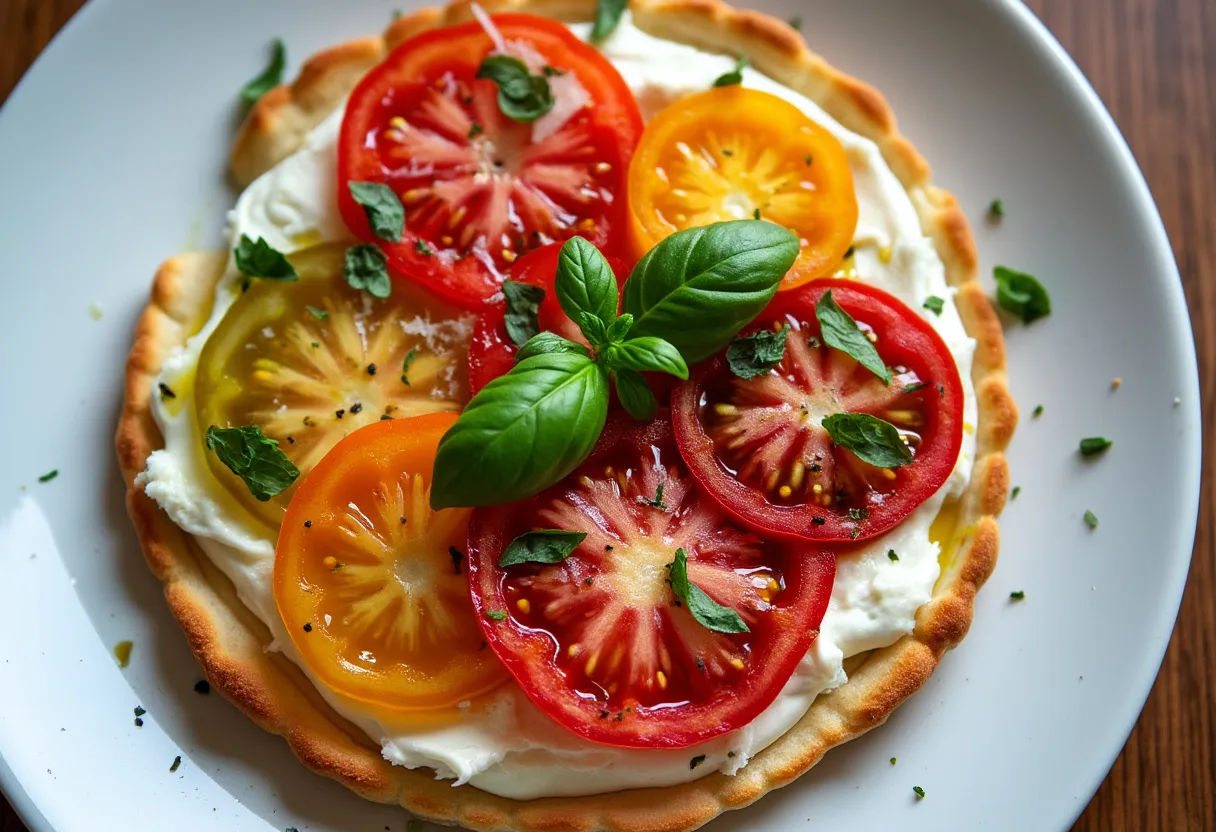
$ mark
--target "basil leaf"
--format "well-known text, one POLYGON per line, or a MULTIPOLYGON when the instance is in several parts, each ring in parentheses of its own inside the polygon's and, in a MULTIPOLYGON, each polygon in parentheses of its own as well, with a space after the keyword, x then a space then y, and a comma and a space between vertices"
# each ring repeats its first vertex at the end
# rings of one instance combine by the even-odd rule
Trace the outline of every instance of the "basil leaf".
POLYGON ((939 316, 941 315, 944 307, 944 300, 940 297, 931 295, 924 300, 923 308, 927 309, 939 316))
POLYGON ((348 285, 355 289, 364 291, 376 298, 384 299, 390 297, 392 285, 387 270, 387 258, 376 244, 365 243, 349 247, 345 253, 344 275, 348 285))
POLYGON ((832 296, 832 291, 828 289, 816 304, 816 316, 820 324, 822 337, 826 344, 849 355, 889 385, 892 379, 891 373, 870 341, 857 325, 854 319, 837 304, 832 296))
POLYGON ((377 238, 389 242, 400 242, 403 236, 405 217, 403 205, 394 191, 387 184, 372 182, 352 182, 347 185, 354 200, 363 207, 370 227, 377 238))
POLYGON ((913 456, 897 430, 892 424, 868 414, 858 413, 841 413, 826 417, 822 423, 836 445, 850 450, 863 461, 880 468, 897 468, 913 462, 913 456))
POLYGON ((610 35, 616 28, 628 4, 628 0, 598 0, 593 27, 591 31, 590 40, 594 43, 599 43, 610 35))
POLYGON ((720 76, 713 82, 714 88, 735 85, 740 85, 742 82, 742 70, 749 65, 749 59, 745 56, 741 56, 737 61, 734 70, 720 76))
POLYGON ((648 422, 654 418, 657 410, 657 402, 645 378, 639 373, 630 369, 616 369, 611 373, 622 406, 630 416, 639 421, 648 422))
POLYGON ((727 361, 731 372, 742 379, 752 379, 773 369, 783 359, 790 325, 786 323, 780 331, 763 330, 748 336, 740 336, 732 340, 726 352, 727 361))
POLYGON ((502 113, 512 120, 523 123, 531 123, 551 110, 554 104, 548 80, 542 75, 531 75, 523 62, 517 58, 501 54, 491 54, 484 59, 475 76, 479 79, 488 78, 498 85, 497 103, 502 113))
POLYGON ((566 242, 560 250, 555 281, 555 291, 562 309, 571 320, 578 321, 580 312, 587 312, 597 317, 607 326, 616 320, 619 301, 619 292, 615 276, 606 258, 596 247, 582 237, 576 236, 566 242))
POLYGON ((577 319, 583 334, 593 346, 598 347, 607 343, 607 328, 601 319, 589 312, 579 312, 577 319))
POLYGON ((1092 510, 1086 510, 1083 515, 1083 519, 1086 525, 1091 529, 1097 529, 1099 522, 1097 517, 1092 510))
POLYGON ((524 563, 554 564, 563 561, 586 539, 587 533, 562 530, 536 530, 517 537, 509 543, 499 559, 498 566, 504 568, 524 563))
POLYGON ((661 337, 675 346, 690 365, 704 359, 725 347, 736 333, 754 319, 773 297, 780 282, 799 254, 799 238, 782 227, 766 221, 739 220, 683 230, 671 234, 646 254, 634 269, 624 288, 624 310, 636 318, 630 335, 661 337))
POLYGON ((258 425, 223 429, 213 425, 208 428, 206 435, 206 447, 215 453, 221 462, 244 481, 252 494, 259 501, 266 501, 290 487, 301 473, 279 447, 278 442, 265 436, 258 425))
POLYGON ((507 279, 504 282, 502 288, 506 303, 505 325, 508 335, 517 346, 522 346, 539 332, 538 315, 540 305, 546 294, 543 288, 507 279))
POLYGON ((272 89, 280 84, 285 62, 285 47, 282 39, 276 38, 272 42, 272 56, 271 61, 261 74, 244 85, 240 93, 241 100, 247 105, 253 105, 264 95, 272 89))
POLYGON ((603 360, 610 369, 626 369, 640 371, 650 371, 667 373, 683 380, 688 378, 688 366, 676 348, 665 340, 651 336, 644 336, 608 346, 603 352, 603 360))
POLYGON ((532 496, 566 476, 591 452, 605 424, 609 397, 606 372, 589 357, 575 353, 549 353, 529 357, 482 389, 469 403, 438 445, 430 499, 435 509, 457 506, 480 506, 506 503, 532 496))
POLYGON ((234 251, 234 259, 239 272, 247 277, 281 280, 297 280, 298 276, 294 268, 284 255, 272 247, 260 236, 255 243, 248 235, 242 234, 239 242, 234 251))
POLYGON ((670 566, 670 577, 673 594, 686 605, 696 621, 709 630, 725 633, 745 633, 751 631, 735 610, 719 604, 700 588, 689 580, 687 572, 687 558, 684 548, 678 548, 675 554, 675 560, 670 566))
POLYGON ((608 343, 619 343, 624 341, 629 332, 632 328, 634 321, 633 315, 626 313, 619 316, 610 325, 607 330, 606 336, 608 343))
POLYGON ((1052 313, 1050 299, 1043 285, 1032 275, 1015 271, 1003 266, 997 266, 994 270, 994 277, 997 283, 997 302, 1005 310, 1021 318, 1027 324, 1052 313))
POLYGON ((515 359, 517 363, 535 355, 554 353, 575 353, 585 356, 589 355, 587 349, 580 344, 568 340, 551 332, 543 331, 529 339, 519 350, 515 359))

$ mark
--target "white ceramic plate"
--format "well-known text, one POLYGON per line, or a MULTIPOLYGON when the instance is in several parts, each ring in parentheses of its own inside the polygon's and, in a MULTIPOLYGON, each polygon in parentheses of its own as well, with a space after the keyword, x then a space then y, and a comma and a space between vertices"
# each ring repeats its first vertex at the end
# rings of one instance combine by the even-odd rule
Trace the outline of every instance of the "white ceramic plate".
MULTIPOLYGON (((885 727, 836 751, 802 780, 711 826, 716 831, 817 828, 1063 829, 1084 808, 1127 736, 1155 677, 1176 614, 1192 547, 1199 483, 1200 439, 1197 373, 1184 299, 1165 233, 1137 167, 1099 100, 1053 39, 1022 6, 1002 0, 815 2, 765 0, 762 7, 782 16, 801 15, 813 48, 886 93, 903 126, 972 218, 986 274, 998 262, 1038 274, 1050 289, 1055 313, 1031 327, 1007 321, 1011 384, 1024 416, 1009 457, 1022 494, 1005 512, 1000 566, 979 599, 971 635, 885 727), (1079 460, 1076 442, 1089 434, 1113 437, 1115 447, 1100 461, 1079 460), (984 208, 1000 196, 1008 213, 999 228, 984 223, 984 208), (1086 508, 1101 518, 1096 532, 1082 524, 1086 508), (1025 590, 1026 601, 1010 603, 1010 590, 1025 590)), ((33 829, 403 830, 404 812, 366 803, 301 768, 280 740, 261 732, 218 696, 193 692, 199 672, 139 552, 125 515, 112 442, 130 333, 158 261, 184 248, 218 244, 225 211, 235 197, 224 185, 224 159, 238 115, 235 93, 263 65, 270 36, 284 37, 294 63, 322 46, 381 29, 400 2, 94 0, 63 31, 0 112, 0 177, 7 200, 0 235, 5 299, 0 337, 4 463, 0 480, 0 575, 7 625, 0 653, 0 782, 33 829), (136 642, 130 667, 120 672, 109 650, 126 638, 136 642), (132 725, 135 705, 148 709, 143 729, 132 725), (37 477, 52 468, 61 475, 45 485, 37 477)))

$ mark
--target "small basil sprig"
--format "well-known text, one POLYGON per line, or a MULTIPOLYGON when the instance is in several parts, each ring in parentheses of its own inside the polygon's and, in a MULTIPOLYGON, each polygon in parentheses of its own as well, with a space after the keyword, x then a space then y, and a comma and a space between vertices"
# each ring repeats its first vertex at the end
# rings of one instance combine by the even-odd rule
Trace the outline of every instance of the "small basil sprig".
POLYGON ((787 322, 779 331, 763 330, 748 336, 742 336, 734 338, 728 348, 726 354, 728 365, 733 374, 744 379, 751 379, 773 369, 783 359, 790 327, 787 322))
POLYGON ((363 207, 370 227, 376 237, 387 242, 401 242, 404 230, 405 215, 402 203, 392 188, 382 182, 348 182, 348 188, 353 199, 363 207))
POLYGON ((265 436, 259 426, 248 426, 232 428, 220 428, 213 425, 208 428, 206 435, 206 447, 217 455, 221 462, 245 482, 255 499, 265 502, 290 487, 301 473, 279 447, 278 442, 265 436))
POLYGON ((1005 310, 1021 318, 1024 323, 1028 324, 1051 313, 1051 303, 1048 293, 1041 283, 1032 275, 1016 271, 1003 266, 996 266, 993 273, 997 284, 997 302, 1005 310))
POLYGON ((707 629, 717 632, 728 633, 746 633, 750 631, 746 624, 735 610, 719 604, 699 587, 690 581, 687 570, 687 557, 684 549, 680 548, 676 550, 674 562, 669 567, 672 591, 675 596, 686 605, 695 620, 707 629))
POLYGON ((617 27, 628 4, 628 0, 598 0, 594 22, 590 37, 592 43, 599 43, 608 37, 617 27))
POLYGON ((713 84, 714 88, 719 87, 738 85, 742 84, 742 70, 749 65, 749 59, 745 56, 741 56, 737 61, 734 69, 718 77, 713 84))
POLYGON ((592 350, 551 333, 536 332, 523 343, 515 367, 480 390, 439 443, 430 498, 434 508, 495 505, 529 497, 565 478, 591 452, 605 424, 611 382, 627 412, 641 420, 653 418, 657 403, 641 372, 656 371, 687 379, 689 354, 704 358, 722 348, 763 309, 799 252, 798 238, 781 227, 765 222, 739 221, 679 232, 666 238, 640 262, 626 284, 625 300, 634 307, 618 316, 618 287, 609 263, 588 241, 576 236, 562 246, 555 278, 555 291, 565 313, 578 323, 592 350))
POLYGON ((516 57, 500 54, 491 54, 484 59, 475 76, 479 79, 491 79, 498 87, 497 103, 502 113, 512 120, 523 123, 531 123, 550 111, 554 104, 548 80, 543 74, 535 75, 531 74, 524 63, 516 57))
POLYGON ((350 247, 345 251, 344 274, 346 282, 354 289, 365 291, 374 297, 384 299, 390 296, 392 287, 387 268, 387 258, 381 249, 375 244, 365 243, 350 247))
POLYGON ((545 529, 524 533, 510 542, 499 559, 498 566, 503 568, 524 563, 554 564, 564 560, 587 538, 587 533, 562 530, 545 529))
POLYGON ((291 281, 299 279, 297 273, 284 254, 273 248, 261 236, 255 241, 243 233, 234 251, 234 259, 239 272, 247 277, 291 281))
POLYGON ((892 379, 892 374, 879 355, 873 344, 860 329, 853 318, 838 305, 832 296, 832 291, 828 289, 816 304, 816 316, 820 324, 823 340, 831 347, 845 352, 889 385, 892 379))
POLYGON ((679 349, 686 362, 697 363, 726 347, 734 336, 761 312, 777 291, 779 283, 800 253, 799 239, 786 229, 767 221, 739 220, 673 232, 638 262, 625 285, 623 309, 634 316, 632 336, 660 336, 679 349))
POLYGON ((285 64, 285 47, 282 39, 276 38, 272 42, 272 57, 270 62, 260 75, 245 84, 240 94, 242 100, 248 107, 254 104, 264 95, 272 89, 280 84, 285 64))
POLYGON ((913 463, 914 457, 895 426, 872 415, 861 413, 841 413, 826 417, 822 423, 835 445, 850 450, 863 461, 877 467, 890 469, 913 463))

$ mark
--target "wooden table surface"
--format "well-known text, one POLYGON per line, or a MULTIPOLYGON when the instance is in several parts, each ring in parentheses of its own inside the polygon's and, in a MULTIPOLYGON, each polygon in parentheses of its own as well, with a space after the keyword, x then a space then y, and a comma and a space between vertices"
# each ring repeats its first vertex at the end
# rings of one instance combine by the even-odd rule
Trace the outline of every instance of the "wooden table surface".
MULTIPOLYGON (((1087 74, 1124 134, 1142 168, 1159 207, 1181 271, 1196 337, 1203 392, 1203 425, 1216 426, 1216 218, 1216 0, 1026 0, 1087 74)), ((1204 491, 1192 567, 1178 622, 1159 676, 1136 727, 1117 762, 1074 829, 1086 832, 1174 832, 1216 829, 1216 489, 1216 444, 1209 434, 1203 466, 1204 491)), ((4 101, 25 70, 84 0, 0 0, 0 101, 4 101)), ((0 801, 0 832, 23 832, 24 827, 5 802, 0 801)))

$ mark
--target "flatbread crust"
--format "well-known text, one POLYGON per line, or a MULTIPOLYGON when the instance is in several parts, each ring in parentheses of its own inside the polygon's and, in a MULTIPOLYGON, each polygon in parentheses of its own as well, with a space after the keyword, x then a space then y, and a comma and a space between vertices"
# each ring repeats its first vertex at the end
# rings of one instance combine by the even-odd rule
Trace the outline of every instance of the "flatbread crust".
MULTIPOLYGON (((914 632, 892 645, 851 660, 848 683, 818 698, 797 725, 732 777, 717 772, 689 784, 582 797, 515 801, 435 779, 429 770, 408 770, 385 762, 378 745, 328 707, 299 669, 279 654, 266 651, 270 632, 239 601, 231 584, 134 482, 151 452, 164 444, 149 410, 157 376, 166 357, 205 322, 227 253, 186 253, 169 259, 159 269, 127 365, 125 400, 115 443, 127 486, 127 505, 150 567, 165 584, 166 599, 212 684, 264 729, 284 737, 302 763, 373 801, 398 803, 419 817, 478 830, 533 832, 672 832, 697 828, 724 811, 745 806, 810 769, 828 750, 877 726, 925 683, 944 653, 962 640, 972 620, 974 595, 994 569, 1000 536, 996 519, 1008 495, 1009 475, 1004 452, 1017 423, 1017 410, 1006 385, 1004 343, 998 319, 977 278, 977 258, 968 224, 954 197, 931 184, 929 165, 899 132, 882 94, 826 64, 787 24, 757 12, 736 10, 717 0, 634 0, 631 6, 635 24, 649 33, 710 51, 747 56, 758 70, 811 98, 850 130, 873 139, 913 202, 944 263, 964 325, 977 344, 972 372, 978 403, 977 448, 972 480, 958 505, 957 546, 945 561, 931 600, 918 611, 914 632)), ((313 56, 294 83, 271 91, 251 110, 235 142, 230 172, 243 186, 298 148, 307 132, 340 104, 360 76, 396 45, 421 31, 471 19, 467 0, 423 10, 394 21, 383 36, 344 44, 313 56)), ((590 21, 595 0, 482 0, 488 11, 528 11, 570 22, 590 21)))

